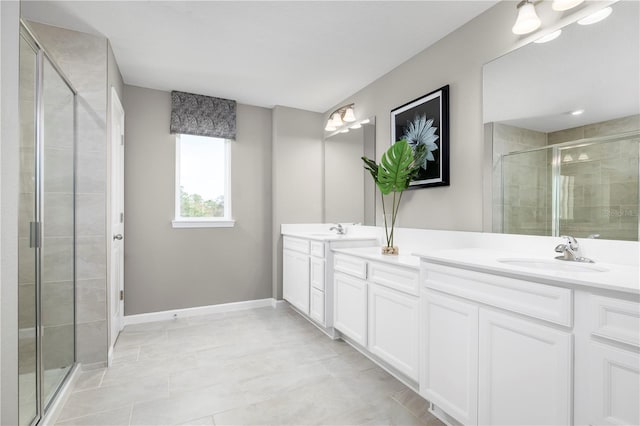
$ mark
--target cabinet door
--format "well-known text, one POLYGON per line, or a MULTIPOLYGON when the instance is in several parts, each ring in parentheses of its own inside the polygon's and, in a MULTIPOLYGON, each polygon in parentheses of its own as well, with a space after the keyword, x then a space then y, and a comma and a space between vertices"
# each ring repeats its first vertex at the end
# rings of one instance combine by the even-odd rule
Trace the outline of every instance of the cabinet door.
POLYGON ((589 349, 590 364, 589 379, 589 385, 590 405, 592 412, 590 424, 597 425, 640 425, 640 407, 638 401, 640 401, 640 354, 615 347, 594 342, 590 342, 589 349))
POLYGON ((310 308, 310 317, 324 326, 325 324, 325 294, 324 292, 312 287, 311 289, 310 308))
POLYGON ((348 337, 362 346, 366 346, 367 342, 367 282, 341 273, 335 273, 334 278, 334 327, 348 337))
POLYGON ((419 336, 418 329, 419 321, 418 298, 374 284, 369 284, 368 347, 370 351, 413 380, 419 381, 418 368, 419 349, 418 340, 419 336))
POLYGON ((480 424, 503 425, 571 425, 572 334, 508 314, 480 309, 479 320, 479 388, 478 419, 480 424))
POLYGON ((319 290, 324 291, 325 289, 325 260, 311 257, 310 262, 310 278, 311 286, 319 290))
POLYGON ((464 425, 477 425, 478 372, 478 309, 477 305, 449 296, 429 290, 422 290, 420 329, 421 333, 420 342, 421 365, 420 394, 464 425))
POLYGON ((288 250, 283 250, 283 298, 288 301, 295 307, 307 315, 309 314, 309 256, 304 254, 299 253, 288 250))

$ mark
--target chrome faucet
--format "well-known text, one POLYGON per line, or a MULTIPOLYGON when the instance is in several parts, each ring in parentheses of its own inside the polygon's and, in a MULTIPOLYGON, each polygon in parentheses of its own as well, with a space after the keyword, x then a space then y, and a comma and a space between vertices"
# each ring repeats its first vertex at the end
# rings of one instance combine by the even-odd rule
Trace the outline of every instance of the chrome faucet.
POLYGON ((594 263, 594 261, 590 259, 580 256, 580 250, 579 245, 577 241, 574 237, 570 236, 561 236, 566 241, 562 244, 560 244, 555 247, 555 252, 562 253, 562 256, 557 256, 556 259, 560 260, 581 262, 590 263, 594 263))
POLYGON ((335 230, 336 231, 338 235, 343 235, 345 234, 345 230, 342 225, 342 224, 339 223, 329 229, 331 231, 335 230))

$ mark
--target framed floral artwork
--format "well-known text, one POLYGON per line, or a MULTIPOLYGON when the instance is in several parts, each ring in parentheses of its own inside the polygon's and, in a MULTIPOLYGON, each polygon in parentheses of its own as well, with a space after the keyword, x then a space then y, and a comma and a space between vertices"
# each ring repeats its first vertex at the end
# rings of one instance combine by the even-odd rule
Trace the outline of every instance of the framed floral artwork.
POLYGON ((391 139, 393 143, 404 138, 414 150, 421 145, 425 145, 427 153, 422 166, 417 176, 410 184, 410 188, 416 188, 440 186, 449 186, 449 86, 447 85, 392 110, 391 115, 391 139))

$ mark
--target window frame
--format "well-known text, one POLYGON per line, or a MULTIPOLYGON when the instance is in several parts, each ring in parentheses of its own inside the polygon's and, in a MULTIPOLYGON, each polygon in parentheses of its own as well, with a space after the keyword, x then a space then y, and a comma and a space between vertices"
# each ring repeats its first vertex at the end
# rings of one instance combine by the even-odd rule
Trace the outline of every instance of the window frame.
POLYGON ((174 179, 175 183, 174 192, 174 218, 172 221, 172 228, 200 228, 223 227, 234 227, 235 221, 232 217, 231 176, 231 144, 228 139, 216 138, 224 143, 225 160, 224 213, 224 217, 184 217, 180 216, 181 210, 180 184, 181 150, 181 138, 182 134, 175 134, 175 168, 174 179))

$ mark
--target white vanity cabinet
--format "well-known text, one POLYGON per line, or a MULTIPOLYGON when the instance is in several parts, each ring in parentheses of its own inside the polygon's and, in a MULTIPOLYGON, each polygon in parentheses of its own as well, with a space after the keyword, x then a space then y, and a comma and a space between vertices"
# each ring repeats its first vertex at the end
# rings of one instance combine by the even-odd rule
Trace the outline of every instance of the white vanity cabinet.
POLYGON ((333 325, 333 286, 326 283, 333 283, 333 272, 332 263, 333 257, 332 248, 359 247, 370 246, 377 243, 376 239, 370 238, 351 239, 343 236, 335 239, 318 240, 311 238, 296 237, 284 235, 283 240, 283 298, 287 301, 302 314, 330 336, 334 338, 333 325))
POLYGON ((343 254, 336 254, 334 259, 335 317, 334 327, 353 342, 361 346, 367 355, 373 356, 375 360, 383 362, 393 370, 414 382, 419 380, 419 344, 418 340, 419 312, 419 271, 417 266, 404 266, 343 254))
POLYGON ((301 312, 308 315, 309 311, 310 290, 309 286, 310 280, 309 242, 300 240, 290 239, 285 239, 283 254, 283 298, 288 301, 301 312))
POLYGON ((572 384, 573 358, 571 329, 572 296, 571 290, 517 279, 433 264, 422 265, 425 288, 423 292, 422 353, 423 371, 420 384, 420 393, 448 415, 463 424, 544 425, 569 425, 572 420, 572 384))
POLYGON ((590 294, 585 298, 581 298, 576 302, 579 314, 584 312, 588 320, 588 324, 584 338, 577 341, 582 352, 586 352, 584 367, 576 370, 577 385, 586 387, 588 391, 585 403, 577 406, 577 418, 593 425, 640 425, 640 302, 590 294))

